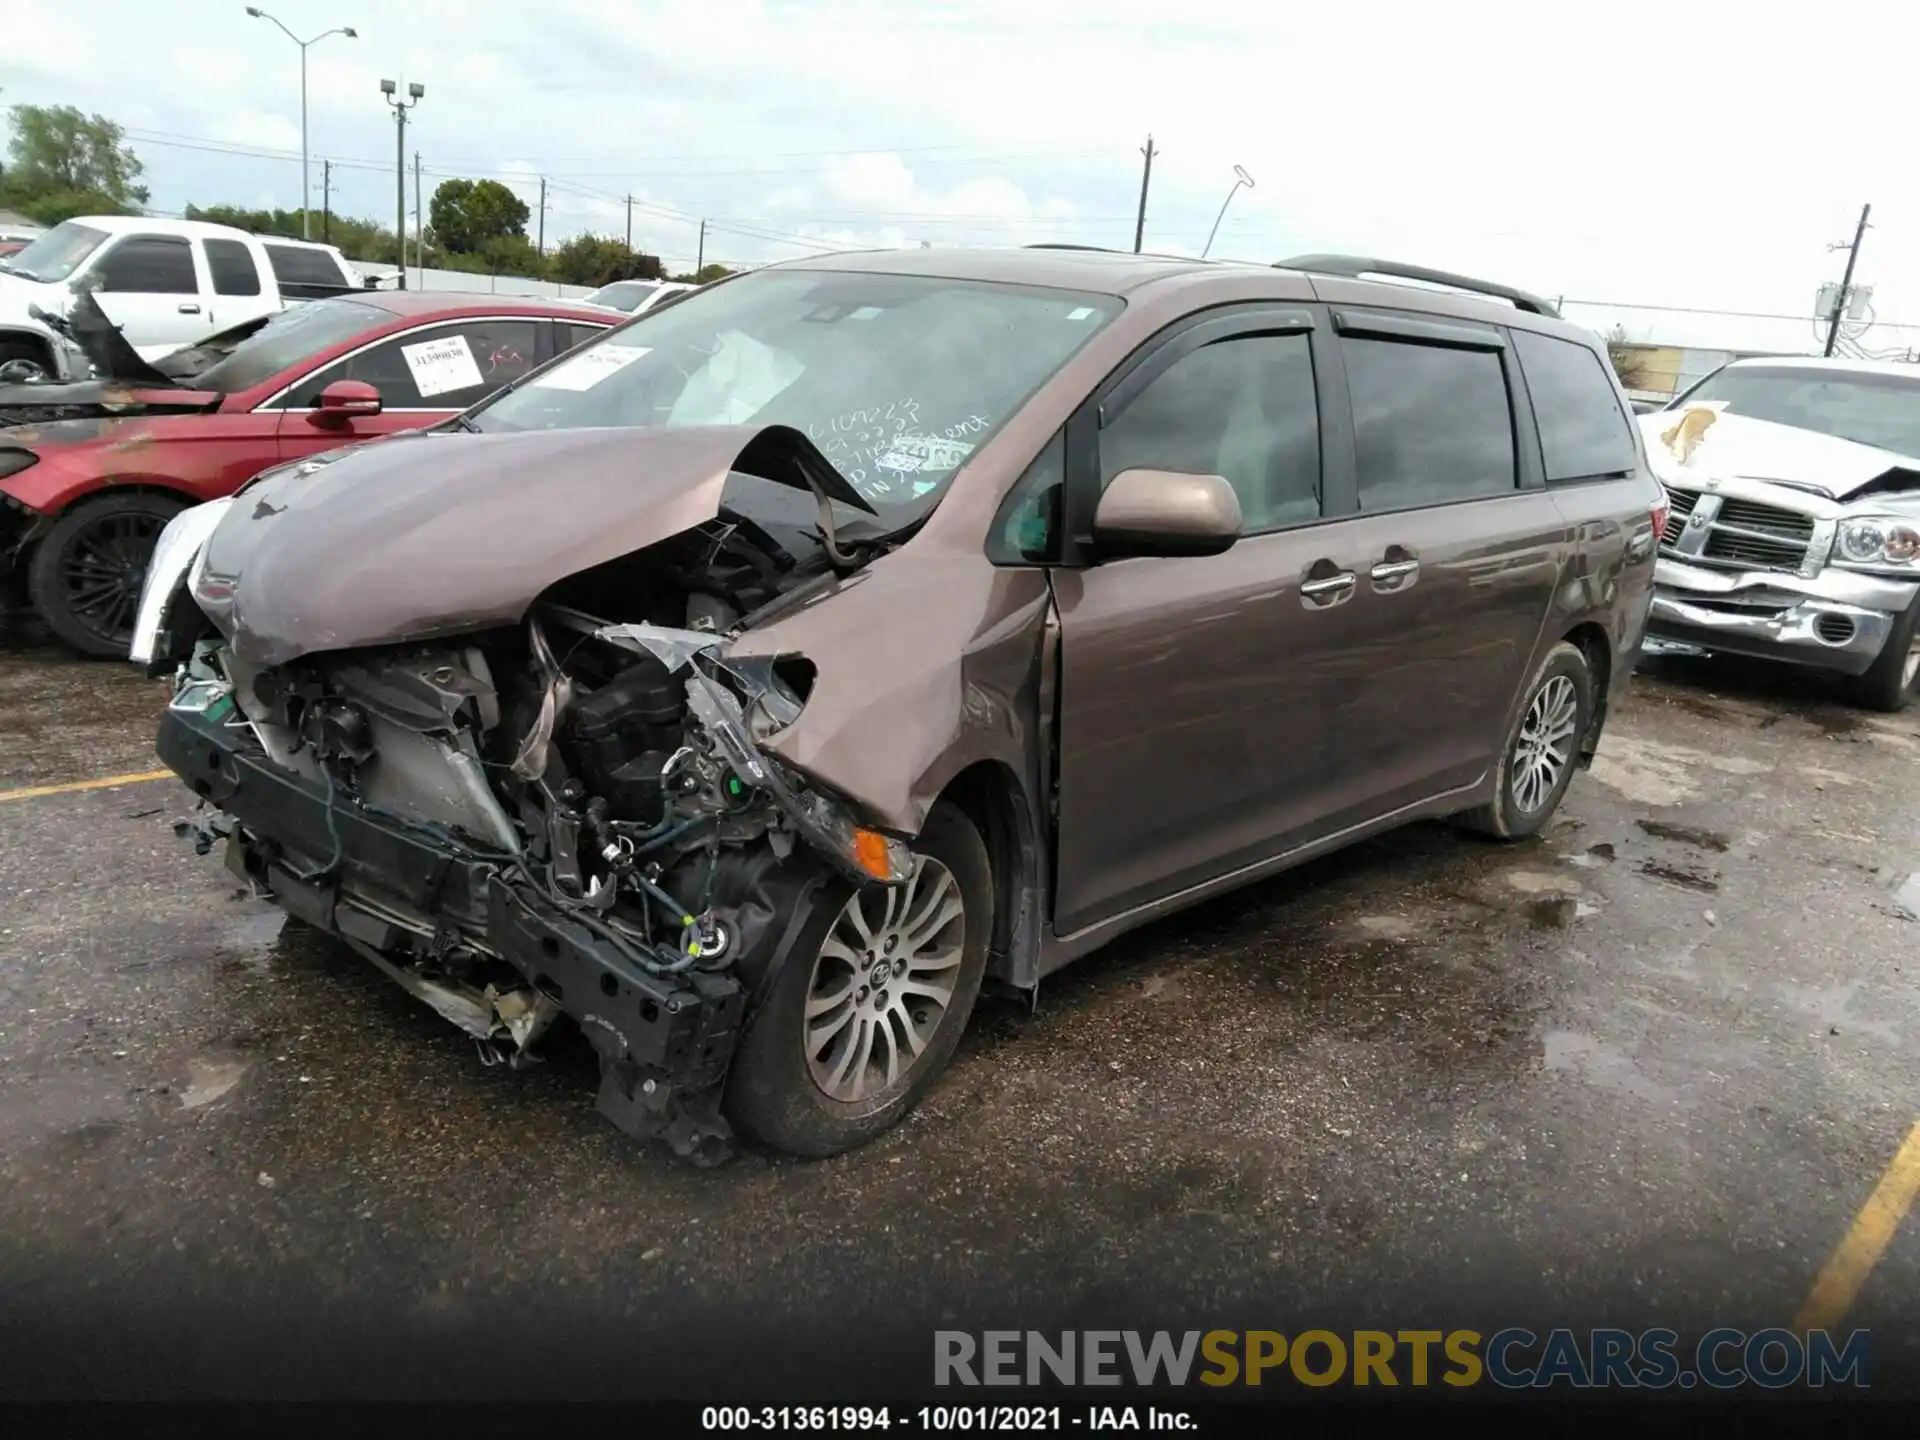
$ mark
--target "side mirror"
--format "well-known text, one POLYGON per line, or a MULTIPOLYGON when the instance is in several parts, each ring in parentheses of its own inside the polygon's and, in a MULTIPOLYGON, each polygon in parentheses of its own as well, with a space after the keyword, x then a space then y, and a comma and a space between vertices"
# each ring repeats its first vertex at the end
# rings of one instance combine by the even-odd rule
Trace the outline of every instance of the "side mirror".
POLYGON ((1094 515, 1094 537, 1101 558, 1144 556, 1205 556, 1226 552, 1240 537, 1242 518, 1238 497, 1229 482, 1221 476, 1134 468, 1117 474, 1105 489, 1094 515))
POLYGON ((309 418, 310 423, 323 427, 344 424, 351 418, 378 415, 382 409, 382 399, 378 389, 365 381, 337 380, 324 387, 309 418))

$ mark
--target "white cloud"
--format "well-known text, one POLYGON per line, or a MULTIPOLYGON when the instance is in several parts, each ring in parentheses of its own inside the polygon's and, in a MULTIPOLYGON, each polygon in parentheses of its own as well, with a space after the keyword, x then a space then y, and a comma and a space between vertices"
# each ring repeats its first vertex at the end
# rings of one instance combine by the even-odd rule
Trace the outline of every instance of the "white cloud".
MULTIPOLYGON (((383 74, 427 85, 407 135, 432 173, 505 173, 531 205, 541 172, 551 179, 548 243, 582 227, 623 230, 626 194, 636 196, 635 238, 679 261, 694 258, 700 215, 713 218, 706 255, 749 262, 805 252, 782 235, 829 243, 1131 242, 1143 137, 1158 143, 1146 231, 1148 247, 1197 253, 1240 163, 1258 182, 1235 197, 1214 251, 1264 261, 1302 250, 1344 248, 1421 260, 1580 298, 1777 312, 1806 309, 1863 199, 1877 204, 1861 267, 1885 318, 1920 321, 1920 203, 1903 196, 1910 160, 1910 58, 1920 46, 1920 11, 1838 0, 1753 23, 1749 7, 1684 2, 1638 15, 1492 0, 1313 8, 1154 0, 970 0, 937 6, 785 0, 570 0, 540 9, 490 0, 422 0, 353 14, 360 40, 327 39, 309 53, 313 154, 333 158, 336 202, 351 213, 391 213, 393 124, 376 86, 383 74)), ((136 139, 161 208, 272 192, 291 205, 300 192, 297 160, 210 155, 177 144, 186 135, 285 151, 297 148, 299 56, 285 36, 224 0, 94 0, 83 28, 47 0, 14 0, 0 80, 6 102, 77 103, 149 133, 136 139)))

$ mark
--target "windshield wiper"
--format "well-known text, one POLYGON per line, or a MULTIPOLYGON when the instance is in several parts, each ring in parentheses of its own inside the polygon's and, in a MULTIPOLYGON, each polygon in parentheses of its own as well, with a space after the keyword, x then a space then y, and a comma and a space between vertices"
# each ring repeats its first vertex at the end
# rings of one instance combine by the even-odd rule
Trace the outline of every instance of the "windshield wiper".
POLYGON ((14 275, 41 284, 41 277, 36 273, 10 265, 0 260, 0 270, 4 270, 8 274, 14 275))
POLYGON ((463 412, 452 419, 449 423, 456 428, 469 433, 483 433, 467 414, 463 412))

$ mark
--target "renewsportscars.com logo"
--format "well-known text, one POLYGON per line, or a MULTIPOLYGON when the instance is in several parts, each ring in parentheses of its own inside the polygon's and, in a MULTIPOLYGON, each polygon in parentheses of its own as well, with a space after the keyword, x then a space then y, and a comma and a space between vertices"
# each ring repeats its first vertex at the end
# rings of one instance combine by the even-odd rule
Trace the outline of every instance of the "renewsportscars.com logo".
POLYGON ((1870 1385, 1870 1332, 1856 1329, 1839 1340, 1826 1331, 1711 1329, 1687 1347, 1676 1330, 1556 1329, 1543 1335, 1516 1326, 1484 1336, 1472 1330, 1250 1331, 934 1332, 936 1386, 1182 1386, 1339 1385, 1391 1387, 1611 1388, 1662 1389, 1870 1385))

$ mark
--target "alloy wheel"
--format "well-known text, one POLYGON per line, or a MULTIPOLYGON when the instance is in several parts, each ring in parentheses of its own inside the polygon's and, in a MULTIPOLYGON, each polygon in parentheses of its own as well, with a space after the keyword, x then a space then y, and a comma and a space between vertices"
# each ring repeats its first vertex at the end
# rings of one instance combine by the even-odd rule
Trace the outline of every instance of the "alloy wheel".
POLYGON ((60 575, 71 614, 78 623, 109 642, 130 641, 147 567, 165 519, 154 514, 122 514, 105 515, 73 536, 60 563, 60 575))
POLYGON ((1514 800, 1519 809, 1530 814, 1543 808, 1572 762, 1579 707, 1576 687, 1566 675, 1554 674, 1543 683, 1531 699, 1516 737, 1510 771, 1514 800))
POLYGON ((820 947, 809 986, 801 1039, 810 1076, 825 1095, 843 1103, 861 1102, 893 1086, 918 1063, 951 1008, 960 975, 966 936, 965 907, 959 882, 944 864, 923 854, 916 857, 908 880, 896 887, 863 887, 847 901, 820 947))
POLYGON ((1911 642, 1905 658, 1901 674, 1901 688, 1903 693, 1912 689, 1917 678, 1920 678, 1920 632, 1911 642))

